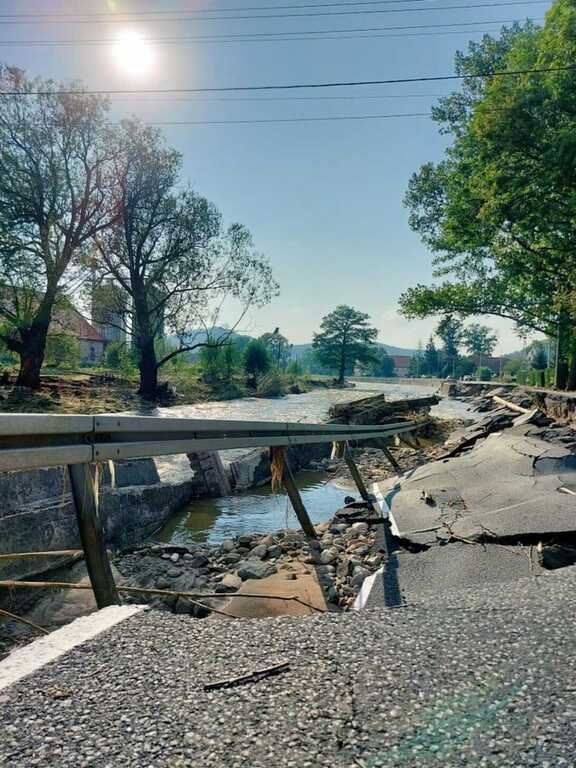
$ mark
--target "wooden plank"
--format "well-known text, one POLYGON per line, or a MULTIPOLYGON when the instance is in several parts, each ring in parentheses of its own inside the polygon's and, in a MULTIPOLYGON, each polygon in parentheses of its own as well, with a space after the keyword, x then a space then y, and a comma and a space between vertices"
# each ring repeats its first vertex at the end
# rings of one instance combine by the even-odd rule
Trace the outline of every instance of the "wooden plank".
POLYGON ((98 608, 100 609, 110 605, 121 604, 104 544, 98 507, 98 500, 92 472, 89 464, 69 465, 69 471, 73 497, 75 502, 78 524, 88 572, 98 608))

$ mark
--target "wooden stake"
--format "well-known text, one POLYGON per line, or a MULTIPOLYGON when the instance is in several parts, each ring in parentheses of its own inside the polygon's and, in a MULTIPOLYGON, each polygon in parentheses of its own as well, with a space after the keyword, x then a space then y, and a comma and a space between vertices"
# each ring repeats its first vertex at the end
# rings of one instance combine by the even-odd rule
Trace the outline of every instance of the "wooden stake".
POLYGON ((4 609, 0 609, 0 614, 18 622, 22 623, 34 629, 38 632, 47 635, 50 633, 47 630, 34 623, 29 620, 12 613, 4 609))
POLYGON ((78 524, 88 572, 98 609, 111 605, 121 604, 119 598, 103 539, 100 519, 98 512, 98 500, 93 477, 89 464, 69 465, 72 493, 75 504, 78 524))
POLYGON ((272 463, 282 461, 283 465, 282 478, 282 483, 290 500, 299 522, 305 534, 309 537, 315 539, 317 538, 316 532, 304 505, 298 489, 296 485, 283 447, 278 446, 270 448, 272 463))
POLYGON ((15 553, 0 554, 0 560, 21 558, 25 559, 37 557, 46 557, 83 556, 83 550, 57 550, 55 551, 23 552, 15 553))
POLYGON ((387 459, 395 470, 398 472, 402 472, 400 465, 395 458, 389 449, 386 445, 382 445, 382 450, 387 459))
POLYGON ((364 501, 370 502, 372 499, 365 485, 354 459, 347 444, 344 444, 344 457, 349 470, 361 496, 364 501))

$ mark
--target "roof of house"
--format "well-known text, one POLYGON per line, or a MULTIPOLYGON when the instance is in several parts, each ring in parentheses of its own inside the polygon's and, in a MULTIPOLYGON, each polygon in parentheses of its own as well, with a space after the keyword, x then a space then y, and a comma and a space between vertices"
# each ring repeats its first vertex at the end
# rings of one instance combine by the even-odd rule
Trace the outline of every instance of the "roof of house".
POLYGON ((53 324, 59 332, 68 332, 82 340, 104 343, 105 339, 81 313, 73 307, 59 308, 54 314, 53 324))
POLYGON ((392 359, 397 367, 405 367, 410 364, 411 356, 405 355, 391 355, 392 359))

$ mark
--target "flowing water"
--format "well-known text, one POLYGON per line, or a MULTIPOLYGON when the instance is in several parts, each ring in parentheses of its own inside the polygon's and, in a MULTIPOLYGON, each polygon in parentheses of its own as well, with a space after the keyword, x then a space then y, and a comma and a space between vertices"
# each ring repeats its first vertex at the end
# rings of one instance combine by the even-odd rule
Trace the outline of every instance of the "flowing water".
MULTIPOLYGON (((390 400, 431 395, 437 391, 437 383, 421 381, 416 384, 359 381, 354 389, 318 389, 308 393, 273 399, 248 398, 155 409, 151 414, 159 416, 203 418, 207 419, 321 422, 326 420, 331 405, 384 392, 390 400)), ((185 544, 202 541, 212 543, 247 532, 265 533, 283 528, 297 527, 297 522, 285 494, 272 495, 269 485, 245 493, 217 499, 203 499, 194 501, 169 521, 156 537, 160 541, 185 544)), ((341 487, 318 473, 301 472, 297 478, 303 500, 314 523, 323 522, 331 518, 338 507, 342 506, 346 495, 357 495, 352 489, 341 487)), ((164 457, 157 461, 161 477, 166 480, 181 480, 191 475, 186 457, 164 457)), ((444 400, 432 409, 432 414, 442 418, 466 418, 465 404, 450 400, 444 400)), ((237 455, 239 451, 226 451, 221 453, 225 461, 237 455)))

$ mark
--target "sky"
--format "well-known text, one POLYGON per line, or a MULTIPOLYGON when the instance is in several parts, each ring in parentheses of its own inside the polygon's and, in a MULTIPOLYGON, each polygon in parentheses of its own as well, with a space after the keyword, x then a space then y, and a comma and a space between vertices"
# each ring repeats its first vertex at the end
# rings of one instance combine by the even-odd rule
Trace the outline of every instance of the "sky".
MULTIPOLYGON (((249 313, 240 329, 255 335, 278 327, 294 344, 310 341, 323 316, 342 303, 368 313, 382 343, 412 348, 428 339, 436 320, 408 321, 397 315, 398 298, 407 287, 432 280, 431 255, 408 225, 408 213, 402 202, 409 178, 425 161, 439 161, 448 143, 427 114, 437 97, 458 87, 457 82, 193 94, 167 94, 168 89, 357 81, 451 75, 455 51, 514 20, 542 20, 549 2, 513 0, 277 0, 83 0, 77 3, 54 0, 0 0, 0 59, 36 75, 67 81, 81 80, 87 88, 104 91, 158 89, 164 93, 112 95, 112 119, 135 115, 150 123, 209 122, 203 125, 163 125, 168 142, 183 154, 183 181, 217 204, 227 222, 243 222, 253 234, 257 248, 268 257, 282 292, 269 306, 249 313), (359 117, 363 119, 262 123, 232 121, 276 120, 359 117)), ((516 350, 521 346, 509 322, 492 317, 481 320, 499 332, 498 354, 516 350)))

